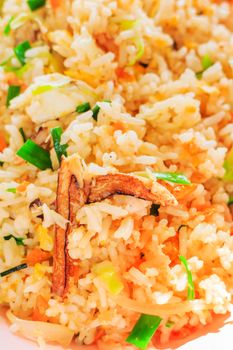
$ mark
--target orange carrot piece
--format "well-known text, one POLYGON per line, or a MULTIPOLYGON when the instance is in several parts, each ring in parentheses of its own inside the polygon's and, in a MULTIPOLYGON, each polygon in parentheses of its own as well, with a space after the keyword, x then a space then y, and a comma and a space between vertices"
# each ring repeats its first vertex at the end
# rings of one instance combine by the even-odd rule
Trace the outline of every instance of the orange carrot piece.
POLYGON ((62 0, 50 0, 51 5, 53 9, 56 9, 61 6, 62 2, 62 0))
POLYGON ((33 248, 27 255, 26 260, 28 265, 32 266, 36 264, 36 263, 40 263, 47 260, 51 257, 51 253, 47 252, 44 251, 39 248, 33 248))
POLYGON ((31 184, 27 181, 23 181, 17 188, 17 192, 24 192, 29 184, 31 184))
POLYGON ((135 80, 134 76, 125 71, 123 68, 119 67, 115 70, 115 71, 118 78, 121 79, 128 81, 131 81, 135 80))
POLYGON ((35 309, 33 310, 32 319, 33 321, 37 321, 46 322, 48 321, 48 317, 46 316, 45 312, 48 307, 48 303, 46 299, 40 295, 37 297, 35 309))
POLYGON ((1 132, 0 134, 0 152, 1 152, 7 147, 7 143, 5 138, 3 134, 1 132))

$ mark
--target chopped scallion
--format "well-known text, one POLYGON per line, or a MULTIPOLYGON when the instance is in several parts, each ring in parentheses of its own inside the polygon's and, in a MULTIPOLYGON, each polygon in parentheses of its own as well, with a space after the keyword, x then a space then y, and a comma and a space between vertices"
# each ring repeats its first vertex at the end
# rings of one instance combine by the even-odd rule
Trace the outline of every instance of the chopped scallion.
POLYGON ((162 320, 159 316, 148 315, 142 314, 137 322, 134 327, 130 334, 126 340, 126 342, 136 346, 137 347, 143 350, 146 349, 152 338, 154 334, 158 328, 162 320))
POLYGON ((27 3, 29 7, 32 10, 30 11, 34 11, 44 6, 46 2, 46 0, 27 0, 27 3))
POLYGON ((17 245, 19 246, 23 246, 25 245, 23 241, 25 239, 23 238, 16 237, 11 234, 9 235, 4 237, 4 240, 8 240, 7 241, 11 239, 14 239, 17 245))
POLYGON ((228 205, 232 205, 233 203, 233 196, 229 196, 228 205))
POLYGON ((12 193, 16 193, 16 188, 9 188, 5 191, 12 193))
POLYGON ((7 36, 8 36, 11 30, 11 23, 14 19, 14 16, 12 16, 8 22, 4 29, 4 35, 7 36))
POLYGON ((95 121, 97 121, 99 112, 100 110, 100 108, 97 104, 92 110, 92 116, 95 121))
POLYGON ((151 206, 150 211, 150 215, 157 216, 159 216, 159 211, 158 211, 160 207, 160 204, 156 204, 154 202, 151 206))
POLYGON ((67 149, 68 145, 66 144, 61 145, 61 141, 62 129, 61 127, 58 127, 51 129, 51 134, 53 139, 54 147, 59 163, 61 163, 61 159, 63 155, 66 157, 67 157, 67 149))
POLYGON ((9 85, 7 97, 6 106, 9 107, 10 103, 11 100, 16 97, 20 94, 20 86, 16 86, 12 85, 10 87, 9 85))
POLYGON ((35 166, 41 170, 46 170, 44 169, 52 168, 52 165, 49 152, 38 145, 33 141, 29 139, 28 139, 21 148, 17 151, 17 155, 26 161, 30 163, 35 166))
POLYGON ((88 102, 81 104, 77 106, 76 111, 76 112, 81 113, 83 113, 91 109, 91 107, 89 102, 88 102))
POLYGON ((201 61, 202 65, 204 71, 211 67, 214 63, 208 54, 207 54, 203 56, 201 61))
POLYGON ((14 48, 14 52, 20 63, 23 65, 26 63, 25 60, 25 55, 26 51, 30 49, 31 47, 30 43, 27 41, 25 41, 21 43, 14 48))
POLYGON ((179 256, 180 261, 181 261, 185 268, 187 273, 188 283, 188 291, 187 298, 188 300, 192 300, 195 299, 195 294, 194 285, 192 277, 192 274, 189 268, 188 263, 185 257, 183 256, 179 256))
POLYGON ((233 146, 227 155, 226 158, 224 162, 224 166, 225 172, 223 179, 227 181, 233 181, 233 146))
POLYGON ((20 133, 22 137, 24 142, 26 142, 27 139, 23 129, 22 126, 19 130, 20 133))
POLYGON ((186 185, 190 185, 191 183, 187 178, 185 175, 181 174, 174 173, 162 172, 156 172, 152 171, 152 174, 157 178, 155 179, 164 180, 170 182, 186 185))
POLYGON ((171 328, 175 323, 176 322, 168 321, 165 325, 166 328, 171 328))
POLYGON ((5 271, 1 273, 0 274, 1 278, 2 277, 6 276, 14 272, 24 269, 28 267, 28 265, 24 263, 25 264, 21 264, 5 271))

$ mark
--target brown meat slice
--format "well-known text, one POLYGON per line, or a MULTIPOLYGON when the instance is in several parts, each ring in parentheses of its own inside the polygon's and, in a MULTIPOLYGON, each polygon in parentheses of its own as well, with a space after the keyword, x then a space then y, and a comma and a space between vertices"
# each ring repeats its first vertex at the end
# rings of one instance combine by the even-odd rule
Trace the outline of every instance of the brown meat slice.
POLYGON ((57 202, 57 212, 69 221, 65 229, 56 225, 54 259, 53 284, 53 292, 60 296, 64 296, 75 281, 76 269, 77 263, 69 255, 68 248, 68 238, 73 229, 77 227, 76 215, 78 210, 87 203, 91 203, 103 200, 115 194, 129 195, 132 196, 164 205, 176 205, 177 202, 174 196, 163 186, 158 183, 154 183, 153 188, 153 193, 146 187, 144 183, 137 178, 129 175, 121 174, 112 174, 97 176, 91 180, 84 180, 83 168, 80 159, 74 155, 61 161, 62 162, 58 177, 57 202))
POLYGON ((112 195, 116 194, 120 194, 134 196, 146 200, 158 203, 164 206, 169 205, 176 205, 177 203, 175 198, 166 188, 161 185, 157 183, 155 184, 156 188, 156 192, 152 193, 144 184, 144 183, 137 178, 129 175, 119 174, 109 174, 95 177, 92 182, 90 192, 88 199, 88 203, 100 201, 107 198, 112 195))

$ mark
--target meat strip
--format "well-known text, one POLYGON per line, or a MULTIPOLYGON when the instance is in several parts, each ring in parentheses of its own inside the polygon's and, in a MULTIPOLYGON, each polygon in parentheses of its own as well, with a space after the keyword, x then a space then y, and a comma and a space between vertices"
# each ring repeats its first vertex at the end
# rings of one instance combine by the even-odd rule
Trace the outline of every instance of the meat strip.
POLYGON ((70 157, 63 159, 58 177, 57 202, 56 204, 57 212, 69 221, 65 229, 56 225, 55 234, 54 267, 53 276, 53 292, 60 296, 64 296, 69 290, 74 283, 76 271, 76 265, 73 259, 69 255, 68 248, 68 239, 69 235, 78 225, 76 218, 77 211, 87 203, 97 202, 105 199, 115 194, 120 194, 132 196, 164 205, 178 205, 175 197, 163 186, 158 183, 154 183, 153 188, 153 193, 146 187, 144 183, 137 178, 129 175, 121 174, 112 174, 97 176, 91 179, 84 179, 83 168, 80 159, 74 155, 70 157))

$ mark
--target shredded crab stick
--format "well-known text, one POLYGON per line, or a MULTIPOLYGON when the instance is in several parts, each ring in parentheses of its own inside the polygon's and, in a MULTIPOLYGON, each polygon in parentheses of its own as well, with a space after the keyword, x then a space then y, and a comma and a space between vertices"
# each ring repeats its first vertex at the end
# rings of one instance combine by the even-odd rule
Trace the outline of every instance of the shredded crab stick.
POLYGON ((65 229, 56 226, 54 261, 53 284, 53 292, 62 297, 69 289, 77 273, 77 266, 68 254, 67 243, 69 234, 78 224, 75 219, 77 211, 85 204, 100 201, 109 197, 115 194, 129 195, 146 200, 158 203, 162 205, 176 205, 177 202, 175 198, 166 188, 159 184, 156 184, 156 190, 154 194, 145 186, 143 182, 133 176, 121 174, 110 174, 102 176, 97 176, 92 179, 84 179, 84 174, 80 159, 75 155, 62 159, 61 165, 58 178, 57 201, 57 212, 69 221, 65 229))

